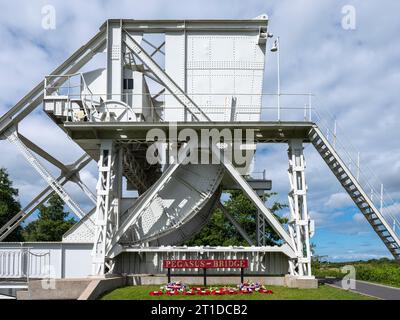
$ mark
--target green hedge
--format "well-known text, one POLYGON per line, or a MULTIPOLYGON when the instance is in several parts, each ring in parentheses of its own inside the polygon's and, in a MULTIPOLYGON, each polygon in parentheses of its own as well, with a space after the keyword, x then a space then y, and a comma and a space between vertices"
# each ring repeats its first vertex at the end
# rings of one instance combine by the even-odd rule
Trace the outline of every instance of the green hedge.
POLYGON ((364 262, 361 261, 345 263, 317 263, 313 264, 313 272, 316 277, 322 278, 329 277, 341 278, 346 275, 340 271, 344 265, 353 265, 356 270, 356 279, 390 285, 393 286, 400 287, 400 265, 392 260, 384 259, 379 260, 372 260, 364 262))
POLYGON ((395 286, 400 287, 400 266, 396 264, 390 263, 384 264, 361 264, 355 265, 356 269, 356 279, 361 280, 375 282, 395 286))

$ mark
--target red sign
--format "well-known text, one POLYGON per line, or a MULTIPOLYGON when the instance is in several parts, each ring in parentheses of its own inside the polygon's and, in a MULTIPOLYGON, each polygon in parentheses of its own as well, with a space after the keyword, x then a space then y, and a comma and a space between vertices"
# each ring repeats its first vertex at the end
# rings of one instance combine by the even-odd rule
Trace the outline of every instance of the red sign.
POLYGON ((201 259, 203 260, 163 260, 163 268, 176 268, 174 269, 181 268, 248 268, 249 263, 247 259, 220 259, 210 260, 212 259, 207 260, 201 259))

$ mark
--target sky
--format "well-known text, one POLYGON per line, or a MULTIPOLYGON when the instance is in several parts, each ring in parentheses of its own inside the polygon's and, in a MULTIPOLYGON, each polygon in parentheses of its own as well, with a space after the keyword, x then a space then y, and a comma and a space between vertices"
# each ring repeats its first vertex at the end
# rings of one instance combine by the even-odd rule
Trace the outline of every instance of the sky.
MULTIPOLYGON (((360 151, 360 165, 362 169, 368 166, 381 180, 387 193, 394 199, 394 206, 399 208, 400 190, 400 157, 398 121, 400 114, 398 93, 400 85, 400 21, 398 17, 400 1, 321 1, 315 0, 281 1, 206 1, 149 0, 143 1, 73 1, 29 1, 15 0, 0 2, 0 115, 7 111, 32 88, 98 31, 99 26, 108 18, 159 19, 205 19, 214 18, 247 19, 266 13, 269 18, 269 31, 280 38, 280 63, 281 92, 286 93, 313 92, 313 108, 330 113, 337 122, 338 138, 360 151), (55 29, 44 29, 42 25, 43 15, 42 10, 45 5, 53 5, 56 14, 55 29), (350 29, 344 23, 348 6, 356 13, 350 29)), ((348 260, 390 257, 389 252, 357 209, 313 147, 306 144, 305 153, 307 164, 308 203, 311 218, 315 220, 316 231, 312 241, 316 246, 316 254, 326 256, 331 260, 348 260)), ((39 108, 19 125, 20 132, 65 163, 71 163, 83 153, 39 108)), ((46 186, 44 182, 12 145, 0 139, 0 166, 6 167, 19 192, 19 198, 23 206, 46 186)), ((278 193, 276 200, 286 202, 289 189, 287 174, 287 145, 269 145, 258 148, 254 171, 265 171, 273 183, 273 191, 278 193)), ((277 56, 267 50, 263 92, 274 93, 277 89, 277 56)), ((94 190, 97 178, 96 164, 92 162, 81 174, 83 181, 94 190)), ((84 194, 73 184, 67 186, 70 193, 86 210, 90 205, 84 194)), ((59 172, 52 168, 51 172, 56 176, 59 172)), ((329 125, 334 125, 330 118, 329 125)))

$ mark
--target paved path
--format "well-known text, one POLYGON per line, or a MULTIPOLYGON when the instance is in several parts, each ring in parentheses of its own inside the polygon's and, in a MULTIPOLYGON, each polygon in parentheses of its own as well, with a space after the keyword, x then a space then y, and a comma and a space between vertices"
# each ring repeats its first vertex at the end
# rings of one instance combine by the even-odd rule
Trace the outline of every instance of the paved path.
MULTIPOLYGON (((351 290, 352 291, 371 296, 381 299, 386 300, 400 300, 400 288, 397 288, 379 284, 372 283, 364 281, 356 280, 356 288, 351 290)), ((342 288, 341 280, 333 279, 325 279, 321 282, 329 284, 336 287, 342 288)))

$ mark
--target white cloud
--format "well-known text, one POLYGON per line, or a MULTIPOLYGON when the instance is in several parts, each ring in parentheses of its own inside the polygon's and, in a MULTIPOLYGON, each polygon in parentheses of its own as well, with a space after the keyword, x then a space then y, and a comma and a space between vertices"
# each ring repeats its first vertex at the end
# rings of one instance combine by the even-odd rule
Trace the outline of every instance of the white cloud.
POLYGON ((346 207, 354 204, 348 194, 343 192, 339 192, 341 193, 335 193, 329 196, 329 197, 325 204, 326 207, 331 208, 333 209, 346 207))
POLYGON ((356 223, 357 222, 365 221, 365 217, 360 213, 357 213, 353 215, 353 219, 356 223))

